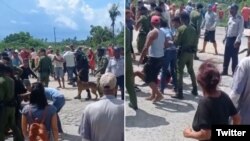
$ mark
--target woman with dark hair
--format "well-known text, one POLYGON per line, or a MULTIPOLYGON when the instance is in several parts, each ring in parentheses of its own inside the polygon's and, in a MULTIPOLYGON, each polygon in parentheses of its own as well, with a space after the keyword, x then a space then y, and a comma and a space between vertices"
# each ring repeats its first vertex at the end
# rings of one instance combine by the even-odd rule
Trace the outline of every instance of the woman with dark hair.
POLYGON ((211 140, 211 130, 213 125, 228 125, 230 121, 230 117, 231 117, 234 125, 236 125, 240 124, 240 117, 235 107, 227 94, 217 89, 221 78, 218 70, 212 62, 208 61, 206 61, 200 66, 198 75, 197 79, 198 83, 201 87, 202 88, 204 97, 199 101, 198 107, 193 120, 193 129, 189 128, 186 128, 183 133, 185 137, 189 138, 193 138, 199 140, 211 140))
POLYGON ((37 83, 33 83, 31 92, 30 97, 30 104, 25 106, 23 109, 22 114, 22 130, 23 134, 26 139, 29 137, 29 131, 30 129, 26 127, 28 127, 36 120, 40 121, 44 121, 43 125, 44 124, 49 135, 51 137, 52 137, 51 134, 52 131, 54 141, 58 141, 58 134, 57 121, 56 108, 53 106, 48 104, 45 94, 45 90, 43 84, 39 82, 35 82, 37 83))

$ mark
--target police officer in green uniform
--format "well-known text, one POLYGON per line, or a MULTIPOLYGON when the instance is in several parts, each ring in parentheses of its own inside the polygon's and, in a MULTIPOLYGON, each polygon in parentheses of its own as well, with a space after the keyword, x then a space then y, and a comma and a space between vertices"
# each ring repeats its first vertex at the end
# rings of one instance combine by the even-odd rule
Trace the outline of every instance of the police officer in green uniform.
POLYGON ((16 125, 15 118, 15 108, 16 104, 14 90, 14 80, 7 75, 7 72, 12 69, 10 67, 8 70, 7 66, 0 62, 0 122, 1 120, 0 129, 0 141, 4 141, 5 139, 5 130, 11 128, 14 134, 14 141, 22 141, 23 139, 21 133, 21 132, 16 125))
POLYGON ((126 58, 125 62, 126 66, 126 85, 127 91, 129 95, 129 99, 130 101, 129 106, 135 110, 139 109, 138 108, 137 103, 137 99, 134 87, 134 84, 133 69, 131 55, 131 51, 129 46, 131 41, 131 37, 129 36, 132 34, 128 33, 131 31, 126 27, 125 33, 126 37, 126 45, 125 43, 126 49, 126 58))
POLYGON ((147 8, 145 7, 141 7, 139 10, 139 18, 136 23, 135 28, 135 29, 140 31, 139 32, 137 39, 137 48, 139 53, 141 53, 143 49, 144 45, 145 44, 147 35, 150 30, 151 25, 150 24, 150 20, 148 14, 147 8))
POLYGON ((97 61, 97 70, 96 70, 94 75, 98 76, 97 77, 97 81, 98 91, 101 97, 103 94, 103 93, 100 87, 100 82, 99 84, 101 76, 104 74, 108 64, 108 60, 106 56, 105 55, 105 49, 103 48, 98 48, 97 51, 98 60, 97 61))
POLYGON ((48 87, 49 81, 49 77, 51 73, 52 69, 52 63, 51 59, 47 56, 46 51, 45 49, 40 49, 40 53, 39 51, 41 57, 40 58, 39 63, 37 67, 36 69, 35 67, 35 71, 37 71, 38 69, 39 75, 39 81, 43 83, 45 87, 48 87))
POLYGON ((199 60, 198 55, 197 57, 198 42, 200 34, 202 21, 202 17, 201 12, 203 8, 203 5, 200 3, 199 2, 196 6, 196 9, 191 11, 193 12, 190 13, 190 25, 194 27, 198 36, 197 35, 196 41, 197 39, 196 43, 197 42, 195 55, 194 58, 195 60, 199 60))
POLYGON ((188 72, 190 74, 193 88, 192 93, 193 95, 198 96, 196 79, 193 67, 193 63, 194 53, 196 52, 197 38, 197 33, 194 27, 189 24, 190 19, 188 14, 183 12, 183 13, 180 14, 180 18, 183 25, 178 28, 176 37, 174 43, 178 46, 178 50, 177 69, 177 76, 178 86, 177 95, 173 96, 172 98, 184 99, 183 98, 183 75, 184 67, 187 66, 188 72))

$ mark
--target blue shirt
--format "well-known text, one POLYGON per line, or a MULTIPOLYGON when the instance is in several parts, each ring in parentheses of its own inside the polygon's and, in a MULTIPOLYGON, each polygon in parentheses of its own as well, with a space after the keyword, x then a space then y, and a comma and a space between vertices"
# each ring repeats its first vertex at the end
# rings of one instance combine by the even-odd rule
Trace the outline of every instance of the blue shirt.
POLYGON ((57 100, 62 98, 63 97, 65 96, 61 93, 59 93, 61 92, 54 88, 45 88, 45 94, 47 99, 54 102, 57 100))
POLYGON ((19 57, 15 58, 12 58, 12 65, 15 66, 19 67, 21 64, 21 59, 20 61, 19 57))
MULTIPOLYGON (((172 29, 165 27, 167 28, 160 28, 160 30, 164 32, 165 36, 171 40, 173 40, 173 37, 175 33, 174 34, 174 30, 170 30, 172 29)), ((167 50, 176 50, 176 49, 175 45, 173 45, 167 48, 165 48, 165 52, 167 50)))

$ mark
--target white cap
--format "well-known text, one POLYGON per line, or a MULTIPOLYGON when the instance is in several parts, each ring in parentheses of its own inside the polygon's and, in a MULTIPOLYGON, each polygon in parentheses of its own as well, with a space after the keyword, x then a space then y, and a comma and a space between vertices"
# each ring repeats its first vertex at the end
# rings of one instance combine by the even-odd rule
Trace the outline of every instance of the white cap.
POLYGON ((104 88, 109 89, 114 89, 116 87, 117 79, 116 81, 116 76, 114 74, 110 73, 106 73, 102 75, 100 79, 100 84, 101 88, 106 89, 104 88))

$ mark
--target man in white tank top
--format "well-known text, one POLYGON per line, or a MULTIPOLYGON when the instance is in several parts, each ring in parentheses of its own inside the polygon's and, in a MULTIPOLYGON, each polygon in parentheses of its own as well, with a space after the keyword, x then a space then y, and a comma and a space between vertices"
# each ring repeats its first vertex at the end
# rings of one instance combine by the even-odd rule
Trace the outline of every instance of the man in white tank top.
POLYGON ((164 33, 160 30, 160 20, 161 20, 159 16, 152 16, 151 21, 151 22, 153 29, 148 33, 145 45, 144 46, 139 62, 142 63, 145 58, 147 58, 146 56, 148 53, 148 58, 146 63, 144 66, 143 72, 137 72, 134 74, 138 76, 148 84, 152 90, 152 94, 151 96, 147 98, 147 100, 151 100, 154 102, 160 101, 164 98, 160 91, 158 90, 157 83, 157 77, 162 67, 162 61, 164 54, 164 48, 167 42, 166 43, 166 38, 164 33))

